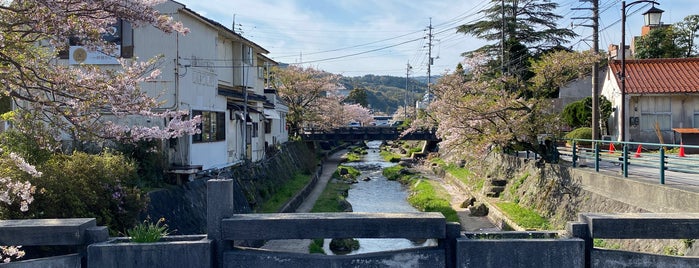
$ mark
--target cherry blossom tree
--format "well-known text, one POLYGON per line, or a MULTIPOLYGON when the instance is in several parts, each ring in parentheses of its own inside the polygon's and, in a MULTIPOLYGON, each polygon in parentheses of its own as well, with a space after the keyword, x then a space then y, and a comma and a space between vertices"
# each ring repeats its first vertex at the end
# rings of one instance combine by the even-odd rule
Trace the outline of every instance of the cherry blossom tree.
POLYGON ((195 133, 198 118, 190 119, 186 111, 154 111, 160 103, 156 96, 150 96, 140 88, 140 84, 154 79, 161 73, 154 68, 157 58, 144 61, 119 59, 122 68, 104 68, 88 65, 70 66, 59 63, 58 53, 66 49, 69 39, 80 40, 81 44, 91 50, 112 51, 117 47, 102 38, 120 18, 136 26, 152 25, 166 33, 186 34, 188 30, 168 16, 160 14, 153 7, 163 1, 146 0, 132 1, 111 0, 97 1, 47 0, 32 0, 4 1, 0 2, 0 85, 0 94, 11 97, 19 109, 12 123, 20 130, 34 129, 36 120, 44 122, 44 141, 56 140, 62 134, 69 133, 77 140, 112 139, 131 140, 164 139, 195 133), (145 127, 129 124, 129 119, 135 116, 143 116, 168 122, 162 127, 145 127))
POLYGON ((441 78, 433 88, 434 98, 423 116, 419 116, 407 131, 412 131, 418 128, 431 128, 437 126, 437 136, 441 138, 440 149, 456 157, 466 156, 472 153, 485 153, 494 147, 505 148, 510 148, 516 145, 529 145, 530 149, 536 151, 536 134, 555 131, 559 126, 556 114, 551 113, 550 101, 536 98, 523 98, 516 91, 508 90, 503 85, 507 82, 502 78, 490 78, 487 74, 487 61, 485 57, 472 57, 466 63, 471 71, 467 76, 457 72, 448 74, 441 78))
MULTIPOLYGON (((167 15, 159 14, 154 7, 165 0, 112 0, 90 1, 56 0, 0 0, 0 96, 11 98, 17 109, 4 115, 3 119, 11 122, 14 127, 47 148, 51 147, 65 134, 70 134, 73 139, 82 141, 113 139, 131 141, 172 138, 195 133, 199 118, 190 118, 187 111, 156 110, 161 105, 156 96, 151 96, 141 89, 141 84, 155 79, 161 73, 155 68, 158 58, 144 61, 119 59, 120 68, 103 68, 88 65, 70 66, 61 63, 58 56, 61 51, 67 50, 69 39, 77 40, 89 50, 110 53, 117 47, 103 38, 119 20, 127 21, 135 27, 151 25, 167 33, 186 34, 189 30, 167 15), (134 117, 145 117, 165 123, 160 127, 146 127, 130 123, 134 117)), ((17 203, 21 211, 28 211, 35 189, 30 183, 21 181, 28 175, 36 177, 42 174, 15 152, 0 152, 0 201, 9 204, 17 203)), ((0 259, 4 262, 22 255, 18 248, 1 246, 0 259)))
POLYGON ((470 152, 484 153, 494 148, 506 149, 529 150, 544 155, 546 149, 539 146, 538 134, 556 134, 560 132, 560 115, 553 110, 551 96, 560 87, 574 79, 586 75, 596 61, 601 60, 600 56, 590 52, 579 52, 559 51, 544 55, 540 60, 532 63, 531 71, 535 74, 527 83, 527 88, 519 88, 513 91, 510 86, 517 84, 507 80, 513 78, 506 76, 494 77, 490 75, 487 57, 480 55, 467 59, 466 65, 470 67, 470 73, 457 71, 446 75, 438 81, 433 90, 435 98, 424 113, 419 113, 418 117, 407 131, 412 131, 418 128, 428 128, 437 127, 437 134, 442 140, 440 148, 457 157, 467 156, 470 152), (522 94, 525 90, 532 94, 522 94))
POLYGON ((281 99, 286 103, 289 108, 289 112, 287 116, 287 121, 289 125, 289 132, 294 135, 298 135, 305 122, 311 124, 321 122, 330 123, 321 119, 322 112, 332 108, 334 104, 327 99, 328 96, 337 96, 339 76, 309 67, 290 66, 285 68, 277 68, 273 69, 274 77, 273 85, 276 89, 281 99))
POLYGON ((399 106, 392 116, 393 120, 403 120, 403 121, 411 119, 416 113, 416 111, 415 106, 399 106))

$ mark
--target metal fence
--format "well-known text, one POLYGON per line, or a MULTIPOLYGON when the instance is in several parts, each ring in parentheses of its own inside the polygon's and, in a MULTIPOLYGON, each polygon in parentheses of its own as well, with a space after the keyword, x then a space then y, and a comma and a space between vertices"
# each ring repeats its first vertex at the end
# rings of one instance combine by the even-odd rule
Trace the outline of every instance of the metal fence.
POLYGON ((592 162, 596 172, 605 169, 619 168, 623 177, 628 177, 630 171, 635 171, 645 174, 656 174, 660 184, 665 184, 666 175, 671 174, 676 177, 693 179, 699 172, 699 155, 686 154, 685 151, 699 151, 699 146, 689 145, 665 144, 600 140, 573 139, 566 141, 571 147, 558 147, 561 156, 567 156, 572 163, 573 167, 579 166, 583 163, 592 162))

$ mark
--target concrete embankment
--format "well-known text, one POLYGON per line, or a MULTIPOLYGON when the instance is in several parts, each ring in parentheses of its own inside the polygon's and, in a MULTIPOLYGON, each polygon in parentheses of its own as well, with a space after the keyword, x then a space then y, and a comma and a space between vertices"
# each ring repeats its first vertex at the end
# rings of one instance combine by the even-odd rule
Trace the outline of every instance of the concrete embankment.
MULTIPOLYGON (((495 204, 499 202, 514 202, 522 207, 535 210, 538 214, 548 219, 553 228, 561 230, 567 221, 576 221, 580 213, 590 212, 605 213, 664 212, 699 212, 699 193, 678 187, 649 183, 640 178, 624 178, 616 174, 598 173, 585 169, 573 168, 564 164, 538 164, 533 160, 498 154, 492 154, 485 161, 481 160, 465 164, 473 173, 468 184, 450 176, 446 177, 460 187, 471 190, 478 200, 489 206, 491 220, 501 225, 508 225, 514 229, 523 229, 510 220, 495 204), (493 181, 506 181, 505 186, 493 186, 488 184, 493 181), (495 187, 500 194, 496 197, 488 196, 495 187), (485 185, 480 189, 474 189, 478 181, 485 185)), ((648 241, 613 241, 616 245, 628 250, 658 253, 673 253, 680 254, 689 251, 680 240, 648 241)))
POLYGON ((177 234, 201 234, 206 233, 206 180, 216 177, 233 178, 236 184, 234 196, 235 200, 235 210, 239 213, 249 213, 273 194, 277 188, 292 177, 294 173, 299 172, 311 174, 318 168, 315 152, 304 143, 287 143, 274 155, 259 163, 239 165, 222 170, 216 174, 203 174, 194 180, 180 186, 175 186, 150 192, 148 196, 150 201, 146 214, 155 219, 164 217, 170 229, 177 234))

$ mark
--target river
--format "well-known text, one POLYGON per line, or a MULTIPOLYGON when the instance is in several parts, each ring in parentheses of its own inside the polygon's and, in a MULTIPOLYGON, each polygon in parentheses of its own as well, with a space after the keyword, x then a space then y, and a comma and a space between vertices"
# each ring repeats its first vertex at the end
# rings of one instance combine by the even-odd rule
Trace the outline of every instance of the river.
MULTIPOLYGON (((396 181, 390 181, 382 175, 382 169, 396 165, 396 163, 391 163, 382 159, 379 148, 382 142, 380 141, 371 141, 366 143, 368 147, 367 154, 363 156, 362 161, 345 163, 343 165, 350 166, 360 170, 362 174, 357 178, 359 183, 353 184, 349 191, 346 199, 352 206, 354 212, 417 212, 418 210, 411 206, 407 201, 408 193, 407 188, 396 181)), ((436 245, 436 240, 430 240, 418 242, 414 242, 407 239, 375 239, 361 238, 357 239, 360 245, 359 249, 352 252, 349 254, 361 254, 366 253, 436 245)), ((329 248, 329 240, 326 239, 324 245, 326 254, 332 254, 329 248)))

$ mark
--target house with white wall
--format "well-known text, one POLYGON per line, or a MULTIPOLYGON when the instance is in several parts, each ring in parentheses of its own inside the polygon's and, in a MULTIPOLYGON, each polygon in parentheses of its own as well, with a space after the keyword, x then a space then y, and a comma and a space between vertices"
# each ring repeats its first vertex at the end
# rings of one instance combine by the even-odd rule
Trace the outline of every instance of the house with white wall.
MULTIPOLYGON (((202 117, 201 134, 168 140, 163 148, 175 173, 189 173, 204 169, 219 168, 243 161, 259 161, 265 157, 265 145, 273 141, 287 141, 286 133, 281 131, 269 136, 265 135, 265 124, 283 124, 283 117, 278 113, 266 113, 266 111, 276 111, 276 103, 267 99, 265 91, 267 68, 277 63, 265 56, 269 51, 219 23, 204 17, 175 1, 167 1, 155 7, 160 13, 172 16, 174 20, 182 22, 191 31, 186 35, 166 34, 150 26, 133 28, 125 21, 119 25, 120 46, 118 52, 121 57, 145 59, 161 56, 158 66, 162 73, 157 81, 144 84, 143 88, 164 102, 159 109, 186 110, 193 116, 198 115, 202 117)), ((113 68, 116 63, 113 59, 106 58, 101 61, 86 60, 74 52, 79 46, 72 45, 65 64, 93 64, 113 68)), ((161 126, 166 122, 153 122, 142 120, 141 125, 161 126)), ((284 105, 280 103, 280 109, 284 110, 284 105)))
POLYGON ((620 125, 625 123, 626 141, 647 142, 656 143, 660 141, 657 130, 665 143, 680 143, 673 129, 684 128, 699 128, 699 58, 667 58, 658 59, 625 60, 625 67, 626 75, 624 100, 622 103, 621 84, 619 77, 621 70, 621 61, 617 60, 610 61, 607 73, 604 77, 601 94, 612 102, 613 112, 609 121, 611 133, 615 141, 620 139, 620 125), (621 109, 625 109, 625 121, 620 117, 621 109))

